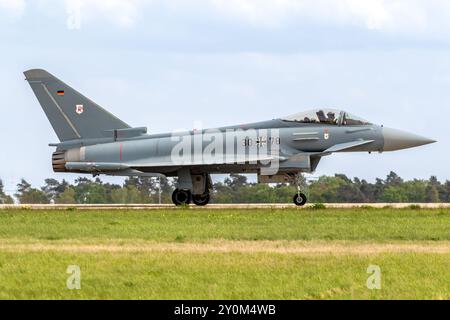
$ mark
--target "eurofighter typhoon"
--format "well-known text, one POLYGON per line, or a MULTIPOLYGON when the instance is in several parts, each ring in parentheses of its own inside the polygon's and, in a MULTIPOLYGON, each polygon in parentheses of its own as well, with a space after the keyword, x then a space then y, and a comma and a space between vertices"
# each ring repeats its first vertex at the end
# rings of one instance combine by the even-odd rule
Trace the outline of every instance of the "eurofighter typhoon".
POLYGON ((301 187, 300 174, 314 172, 322 158, 338 152, 377 152, 392 151, 420 146, 436 142, 430 139, 410 133, 373 124, 345 111, 322 108, 268 121, 212 129, 149 135, 146 127, 132 127, 44 70, 34 69, 24 73, 40 104, 60 141, 49 146, 57 148, 52 157, 52 164, 55 172, 100 175, 148 177, 177 177, 177 187, 172 196, 175 205, 186 205, 192 203, 201 206, 209 204, 212 187, 211 174, 227 174, 232 173, 257 174, 259 183, 291 183, 297 185, 298 191, 293 197, 294 203, 300 207, 308 201, 301 187))

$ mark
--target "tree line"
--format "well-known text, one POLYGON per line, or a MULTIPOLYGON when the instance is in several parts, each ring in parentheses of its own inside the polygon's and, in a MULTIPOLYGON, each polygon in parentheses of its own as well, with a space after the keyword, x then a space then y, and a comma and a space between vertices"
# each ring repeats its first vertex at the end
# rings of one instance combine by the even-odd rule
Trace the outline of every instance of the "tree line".
MULTIPOLYGON (((14 196, 19 203, 24 204, 121 204, 171 203, 171 196, 177 182, 172 179, 162 178, 158 181, 153 178, 127 178, 122 185, 105 183, 100 178, 92 179, 80 177, 72 184, 65 180, 47 179, 41 188, 35 188, 23 178, 17 186, 17 190, 14 196)), ((374 203, 378 202, 397 203, 406 202, 421 203, 450 202, 450 181, 440 182, 434 175, 427 180, 417 179, 406 181, 391 171, 384 180, 379 178, 373 183, 359 178, 350 179, 346 175, 322 176, 316 180, 307 182, 304 190, 311 202, 324 203, 374 203)), ((221 182, 215 183, 212 195, 212 203, 290 203, 294 194, 297 192, 295 187, 287 184, 280 184, 268 185, 249 182, 247 176, 233 174, 221 182)), ((9 204, 14 203, 14 198, 4 193, 4 185, 0 179, 0 204, 9 204)))

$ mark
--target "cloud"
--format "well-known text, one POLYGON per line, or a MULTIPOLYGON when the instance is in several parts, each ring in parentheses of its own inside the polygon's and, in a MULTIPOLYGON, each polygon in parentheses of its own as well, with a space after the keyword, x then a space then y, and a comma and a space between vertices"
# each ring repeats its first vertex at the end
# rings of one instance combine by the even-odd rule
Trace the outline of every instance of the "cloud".
POLYGON ((329 26, 352 27, 390 33, 416 34, 421 33, 450 32, 450 1, 445 0, 314 0, 208 0, 218 14, 228 18, 250 24, 254 27, 271 28, 283 28, 290 25, 316 24, 329 26))
POLYGON ((19 17, 20 16, 24 13, 26 5, 25 0, 0 0, 0 13, 2 12, 6 12, 6 13, 15 17, 19 17))
MULTIPOLYGON (((420 34, 433 35, 437 33, 450 34, 450 1, 446 0, 265 0, 67 0, 63 2, 55 0, 39 0, 42 10, 52 10, 56 7, 61 8, 61 3, 65 5, 66 12, 73 12, 75 8, 80 8, 82 24, 90 24, 98 22, 116 25, 122 27, 128 28, 136 26, 140 23, 159 24, 163 30, 187 22, 206 21, 210 24, 220 23, 231 24, 235 27, 244 26, 265 29, 284 29, 293 26, 297 27, 306 26, 349 27, 370 30, 374 30, 385 33, 400 33, 410 35, 420 34), (144 21, 144 17, 151 17, 151 21, 144 21)), ((0 0, 0 11, 6 11, 14 15, 19 16, 24 12, 25 8, 35 4, 35 0, 0 0)))
POLYGON ((131 27, 135 24, 139 14, 140 8, 144 1, 138 0, 65 0, 66 10, 69 14, 79 12, 81 20, 88 23, 90 22, 99 20, 104 21, 104 20, 122 27, 131 27))
POLYGON ((287 22, 306 20, 310 22, 316 22, 329 24, 352 25, 359 25, 371 29, 384 29, 394 20, 399 13, 414 1, 394 0, 389 1, 383 0, 282 0, 275 1, 266 0, 210 0, 220 13, 249 22, 256 26, 281 26, 287 22))

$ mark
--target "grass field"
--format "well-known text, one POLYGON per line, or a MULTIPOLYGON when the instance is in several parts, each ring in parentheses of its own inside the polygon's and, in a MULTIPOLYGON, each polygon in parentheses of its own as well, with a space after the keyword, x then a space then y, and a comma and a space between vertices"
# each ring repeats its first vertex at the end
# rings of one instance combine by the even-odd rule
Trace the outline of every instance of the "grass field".
POLYGON ((299 210, 295 209, 221 210, 194 210, 190 209, 139 211, 44 211, 19 210, 0 211, 0 299, 97 299, 349 299, 404 299, 408 298, 431 299, 450 299, 450 209, 425 210, 415 209, 353 209, 299 210), (68 265, 78 265, 81 270, 81 290, 68 290, 65 283, 69 276, 66 272, 68 265), (381 290, 369 290, 366 286, 368 265, 378 265, 381 269, 381 290))

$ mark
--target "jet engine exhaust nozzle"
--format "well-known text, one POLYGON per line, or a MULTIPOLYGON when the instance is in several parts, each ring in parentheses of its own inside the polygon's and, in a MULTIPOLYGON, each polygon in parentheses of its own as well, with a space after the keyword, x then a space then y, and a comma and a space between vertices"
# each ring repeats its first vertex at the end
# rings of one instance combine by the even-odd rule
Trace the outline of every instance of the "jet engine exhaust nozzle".
POLYGON ((57 151, 53 153, 52 158, 52 166, 55 173, 58 173, 67 172, 67 170, 65 167, 66 162, 65 157, 65 151, 57 151))

